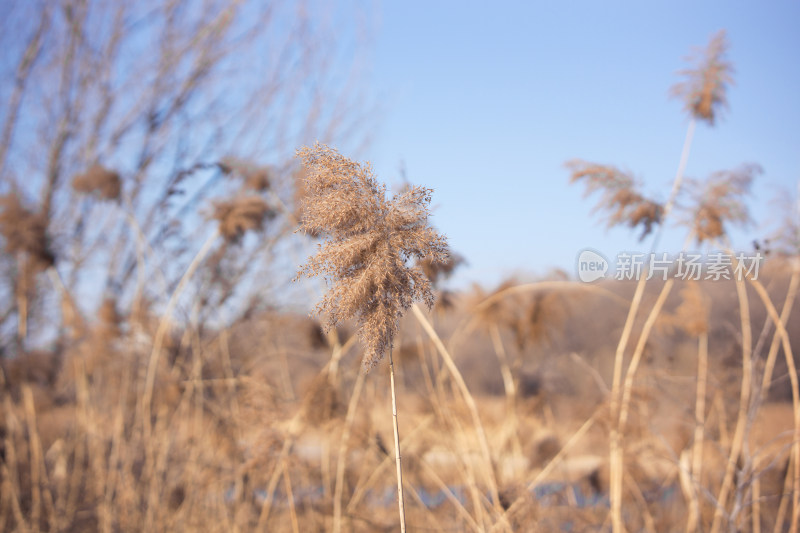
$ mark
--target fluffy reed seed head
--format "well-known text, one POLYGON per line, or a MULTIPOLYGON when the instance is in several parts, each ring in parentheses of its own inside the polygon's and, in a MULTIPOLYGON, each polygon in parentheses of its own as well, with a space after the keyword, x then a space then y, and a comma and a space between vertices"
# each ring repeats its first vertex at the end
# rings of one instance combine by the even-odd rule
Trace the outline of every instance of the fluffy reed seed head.
POLYGON ((247 230, 258 231, 266 220, 274 218, 276 214, 263 198, 256 196, 243 196, 232 200, 215 202, 212 218, 218 221, 220 232, 228 242, 238 242, 247 230))
POLYGON ((108 200, 118 200, 121 190, 121 179, 118 173, 99 164, 93 164, 86 172, 77 175, 73 178, 72 187, 77 192, 88 194, 97 194, 100 198, 108 200))
POLYGON ((713 126, 721 108, 727 107, 727 88, 734 83, 732 75, 734 71, 732 64, 726 60, 728 45, 725 31, 721 30, 714 35, 705 49, 697 49, 686 59, 693 63, 693 67, 680 71, 686 80, 675 85, 671 90, 672 96, 683 100, 686 111, 697 120, 702 120, 713 126))
POLYGON ((663 215, 663 205, 643 196, 638 190, 638 185, 635 179, 630 174, 610 165, 602 165, 581 160, 573 160, 566 163, 567 168, 571 170, 570 183, 581 181, 586 184, 585 197, 597 191, 602 191, 601 198, 594 211, 604 210, 608 212, 608 227, 625 224, 631 228, 642 227, 641 240, 651 233, 656 225, 661 223, 663 215))
POLYGON ((316 306, 315 313, 327 315, 326 326, 333 327, 340 321, 355 317, 359 323, 359 334, 366 349, 362 363, 366 372, 378 364, 387 348, 391 348, 400 316, 417 300, 422 300, 430 309, 435 301, 431 284, 420 267, 407 265, 410 259, 430 259, 435 262, 447 261, 447 244, 445 238, 428 225, 432 189, 416 187, 387 199, 385 186, 375 179, 370 165, 352 161, 331 148, 318 143, 311 147, 304 147, 297 152, 306 170, 304 177, 305 196, 301 229, 328 237, 305 265, 301 266, 298 275, 310 277, 323 275, 331 285, 330 290, 316 306))
POLYGON ((703 185, 694 181, 689 182, 692 189, 695 205, 693 213, 692 227, 698 244, 707 241, 712 241, 726 235, 725 223, 729 222, 742 225, 751 220, 743 198, 749 191, 753 178, 763 172, 758 164, 745 164, 734 170, 714 172, 703 185))

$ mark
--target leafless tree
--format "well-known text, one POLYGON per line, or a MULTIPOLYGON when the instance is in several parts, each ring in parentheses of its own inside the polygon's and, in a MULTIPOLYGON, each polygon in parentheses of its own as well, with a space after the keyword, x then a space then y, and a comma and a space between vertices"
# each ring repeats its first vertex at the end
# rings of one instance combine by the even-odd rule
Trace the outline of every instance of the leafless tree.
POLYGON ((249 304, 234 293, 233 286, 252 294, 262 288, 263 269, 275 267, 282 242, 291 237, 295 148, 318 139, 356 150, 366 140, 364 119, 370 115, 361 74, 369 15, 360 4, 337 10, 318 2, 267 2, 243 0, 150 0, 142 2, 118 2, 109 0, 9 1, 0 38, 4 59, 0 64, 0 191, 44 226, 38 248, 52 253, 53 265, 37 270, 32 283, 21 283, 31 275, 27 250, 9 251, 7 244, 22 228, 14 216, 0 227, 3 247, 0 328, 6 348, 11 340, 53 333, 56 304, 68 297, 85 313, 110 294, 135 307, 149 301, 156 305, 177 286, 203 239, 214 230, 214 200, 258 196, 269 208, 257 225, 264 235, 256 239, 215 239, 201 271, 193 279, 194 293, 218 306, 236 299, 239 313, 249 304))

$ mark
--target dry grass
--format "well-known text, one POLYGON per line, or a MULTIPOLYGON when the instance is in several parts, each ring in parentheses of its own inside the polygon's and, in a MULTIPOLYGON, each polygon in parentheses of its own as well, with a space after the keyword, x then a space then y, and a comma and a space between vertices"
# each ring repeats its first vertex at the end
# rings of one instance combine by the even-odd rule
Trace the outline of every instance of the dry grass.
MULTIPOLYGON (((84 103, 116 99, 92 78, 74 77, 88 88, 54 85, 66 99, 54 98, 45 76, 32 79, 49 101, 68 110, 45 146, 49 158, 39 198, 22 197, 13 186, 0 199, 3 291, 14 296, 0 317, 0 532, 181 531, 396 531, 396 494, 404 494, 404 515, 410 530, 617 531, 796 531, 800 515, 800 396, 794 352, 800 343, 795 297, 800 287, 794 224, 776 257, 762 266, 761 281, 584 285, 564 279, 521 284, 511 279, 493 291, 480 288, 466 294, 447 291, 444 283, 461 262, 430 224, 430 190, 414 186, 389 199, 369 169, 320 144, 300 151, 303 169, 259 165, 245 159, 186 156, 170 133, 182 129, 192 92, 201 89, 223 42, 234 12, 224 7, 201 12, 194 32, 172 27, 156 58, 166 72, 153 74, 162 99, 130 113, 135 124, 146 124, 141 146, 126 137, 129 125, 84 103), (290 285, 262 266, 266 255, 291 266, 309 241, 291 238, 299 220, 306 235, 325 238, 300 274, 326 276, 333 288, 318 307, 333 330, 295 312, 264 285, 290 285), (69 181, 60 169, 79 169, 97 157, 126 163, 117 171, 96 165, 69 181), (198 215, 211 203, 210 225, 218 228, 199 249, 190 235, 210 229, 198 215), (73 190, 112 202, 63 205, 73 190), (386 414, 398 391, 404 399, 402 420, 386 414), (442 312, 426 315, 413 301, 432 303, 437 293, 442 312), (87 138, 82 126, 117 133, 110 139, 87 138), (403 469, 399 488, 391 474, 402 446, 403 469), (173 57, 186 58, 186 68, 170 68, 173 57), (356 326, 365 340, 360 347, 349 332, 356 326), (400 318, 411 307, 413 320, 400 318)), ((643 238, 661 230, 675 198, 683 209, 685 231, 704 245, 723 245, 730 226, 747 221, 746 195, 757 166, 716 174, 682 197, 679 178, 666 205, 649 199, 633 175, 611 166, 573 160, 570 178, 598 194, 609 224, 639 229, 643 238)), ((678 91, 693 119, 715 123, 724 104, 731 71, 723 34, 718 35, 678 91)), ((27 49, 38 50, 43 35, 70 48, 75 72, 95 72, 95 49, 110 57, 124 27, 107 22, 112 41, 97 47, 82 10, 63 10, 72 19, 67 34, 44 13, 27 49)), ((43 64, 67 72, 72 66, 51 54, 43 64)), ((152 14, 155 20, 176 21, 178 11, 152 14)), ((119 20, 128 20, 127 4, 119 3, 119 20)), ((282 103, 303 81, 275 98, 282 103)), ((0 145, 0 168, 8 149, 0 145)))
MULTIPOLYGON (((138 360, 149 351, 126 317, 110 300, 89 321, 99 334, 60 362, 58 354, 44 352, 20 357, 3 365, 8 382, 3 418, 6 475, 2 505, 6 531, 32 529, 34 517, 42 530, 138 530, 148 522, 153 530, 205 530, 254 529, 262 515, 267 528, 292 530, 292 515, 300 530, 331 529, 336 466, 342 453, 347 459, 342 478, 343 530, 364 531, 394 527, 390 498, 377 497, 390 487, 392 456, 387 454, 392 431, 380 405, 389 399, 387 388, 368 379, 357 397, 351 393, 359 375, 359 354, 349 353, 342 359, 341 386, 332 386, 327 374, 328 345, 313 347, 306 334, 314 322, 273 312, 226 332, 179 330, 174 335, 172 370, 159 373, 153 407, 155 421, 149 441, 137 430, 138 360), (348 404, 354 415, 346 446, 339 450, 348 404), (265 494, 271 494, 269 513, 264 514, 265 494), (281 351, 290 355, 284 372, 281 351), (26 408, 26 387, 32 400, 26 408)), ((476 427, 462 397, 429 351, 402 361, 400 371, 406 375, 425 364, 431 375, 431 390, 403 386, 405 405, 401 424, 408 528, 490 529, 502 519, 489 500, 472 498, 470 487, 486 490, 484 471, 496 467, 507 520, 515 530, 568 527, 600 528, 607 517, 608 433, 601 416, 582 428, 596 402, 591 368, 607 381, 613 364, 614 335, 599 336, 586 328, 599 309, 611 323, 623 321, 625 309, 599 295, 583 297, 582 305, 565 308, 559 328, 586 357, 580 364, 561 351, 553 355, 563 363, 549 371, 543 386, 518 395, 516 434, 521 454, 514 453, 513 434, 508 433, 507 399, 484 387, 483 375, 498 371, 497 364, 484 356, 491 347, 491 332, 476 329, 465 339, 451 339, 453 319, 470 317, 466 297, 438 327, 449 344, 463 347, 455 354, 484 423, 493 465, 484 463, 476 427)), ((695 352, 687 344, 670 345, 661 340, 639 370, 643 391, 634 393, 625 444, 625 510, 628 529, 684 530, 689 505, 681 496, 678 479, 682 449, 697 453, 692 388, 679 361, 695 352)), ((667 311, 681 326, 664 334, 680 341, 684 335, 709 334, 708 403, 702 425, 702 470, 697 470, 698 530, 709 527, 714 510, 707 495, 719 492, 729 443, 719 425, 731 432, 734 413, 719 413, 717 405, 735 404, 739 392, 725 384, 739 373, 723 356, 736 346, 725 325, 737 318, 726 287, 711 283, 680 286, 682 298, 667 302, 667 311)), ((740 474, 759 481, 761 531, 772 530, 781 499, 792 430, 791 404, 779 402, 762 405, 747 439, 751 467, 740 474)), ((764 279, 775 287, 772 297, 780 296, 787 273, 777 268, 764 279)), ((752 506, 746 498, 737 521, 743 530, 751 530, 752 506)), ((419 346, 413 328, 402 329, 402 345, 419 346)), ((527 344, 520 355, 524 362, 534 362, 539 348, 527 344)), ((569 292, 552 289, 553 299, 570 300, 569 292)), ((764 311, 754 302, 753 321, 758 322, 764 311)), ((800 339, 791 319, 787 326, 793 339, 800 339)), ((510 329, 502 342, 514 343, 510 329)))

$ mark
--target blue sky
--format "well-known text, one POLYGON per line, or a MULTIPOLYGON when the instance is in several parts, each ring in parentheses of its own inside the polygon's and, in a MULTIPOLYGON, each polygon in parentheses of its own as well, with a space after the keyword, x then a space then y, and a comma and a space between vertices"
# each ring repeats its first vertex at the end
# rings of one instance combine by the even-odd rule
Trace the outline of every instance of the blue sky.
MULTIPOLYGON (((668 195, 689 121, 680 103, 668 94, 693 47, 703 47, 717 30, 727 29, 736 82, 729 94, 730 107, 715 128, 698 125, 687 170, 689 177, 703 178, 713 171, 755 161, 765 169, 754 185, 751 210, 758 224, 733 236, 738 249, 749 250, 751 238, 762 237, 775 217, 770 202, 780 187, 795 192, 800 178, 800 150, 797 126, 800 122, 800 2, 544 2, 489 4, 473 2, 384 2, 375 33, 371 81, 380 101, 379 127, 365 153, 383 182, 398 183, 402 163, 411 182, 434 188, 435 223, 470 264, 453 281, 457 287, 476 281, 491 285, 509 274, 540 275, 557 266, 573 273, 578 251, 589 246, 611 256, 623 250, 648 250, 651 241, 638 242, 638 233, 624 228, 608 230, 598 215, 593 215, 594 198, 583 199, 583 187, 569 185, 565 161, 576 158, 618 165, 642 179, 645 191, 663 201, 668 195)), ((686 232, 669 224, 658 251, 677 252, 686 232)))

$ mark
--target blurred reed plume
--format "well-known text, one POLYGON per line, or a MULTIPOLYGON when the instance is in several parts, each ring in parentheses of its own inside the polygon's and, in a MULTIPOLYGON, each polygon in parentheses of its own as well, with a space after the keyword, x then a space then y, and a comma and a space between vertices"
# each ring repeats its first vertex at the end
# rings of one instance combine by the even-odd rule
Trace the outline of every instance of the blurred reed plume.
MULTIPOLYGON (((792 195, 791 191, 781 191, 772 202, 781 219, 777 227, 764 243, 774 248, 778 255, 800 257, 800 182, 798 182, 796 193, 792 195)), ((765 250, 765 254, 770 253, 765 250)))
POLYGON ((439 316, 455 308, 455 296, 453 292, 440 286, 442 282, 451 277, 455 270, 467 262, 461 255, 454 253, 448 249, 447 254, 447 259, 443 262, 436 262, 430 258, 426 258, 418 261, 418 265, 422 268, 423 272, 430 281, 434 288, 438 289, 436 295, 436 301, 434 309, 439 316))
POLYGON ((654 230, 654 226, 661 223, 664 210, 662 205, 643 196, 638 190, 638 185, 635 179, 630 174, 610 165, 601 165, 577 159, 569 161, 566 165, 571 171, 570 183, 582 181, 586 184, 586 197, 599 190, 603 193, 595 209, 609 211, 608 220, 608 228, 623 223, 632 228, 642 226, 641 241, 654 230))
POLYGON ((42 271, 55 263, 55 257, 51 249, 51 244, 47 232, 47 222, 46 217, 27 208, 18 194, 10 193, 0 197, 0 232, 5 242, 5 252, 9 254, 25 253, 27 260, 27 269, 37 272, 42 271))
POLYGON ((725 30, 721 30, 714 35, 705 49, 695 50, 688 60, 694 63, 693 67, 680 71, 681 75, 685 76, 686 80, 677 84, 670 90, 673 96, 684 101, 685 108, 694 119, 706 121, 710 125, 714 125, 719 113, 720 108, 727 107, 727 94, 728 86, 733 84, 733 66, 726 58, 728 46, 725 30))
POLYGON ((447 259, 443 261, 436 261, 430 257, 422 258, 418 263, 423 272, 433 285, 436 286, 441 282, 449 278, 458 267, 466 263, 466 261, 463 257, 448 250, 447 255, 447 259))
POLYGON ((88 194, 97 194, 100 198, 108 200, 115 200, 119 198, 121 190, 121 181, 118 173, 99 164, 94 164, 85 172, 74 177, 72 182, 72 186, 75 191, 88 194))
POLYGON ((745 164, 734 170, 720 171, 713 173, 705 183, 692 182, 694 207, 692 209, 692 221, 691 226, 698 244, 707 241, 712 241, 722 237, 727 234, 725 226, 726 222, 743 225, 749 221, 749 214, 744 202, 744 196, 748 194, 753 178, 763 172, 758 164, 745 164))
POLYGON ((369 371, 380 361, 386 349, 391 348, 400 316, 417 300, 423 300, 429 308, 435 303, 431 284, 420 266, 407 266, 406 261, 413 258, 442 262, 448 260, 446 239, 428 225, 431 189, 416 187, 387 201, 385 185, 377 183, 370 166, 354 162, 328 147, 318 143, 311 147, 305 147, 297 152, 306 169, 305 182, 306 196, 303 203, 302 229, 308 232, 324 234, 330 237, 300 270, 298 274, 312 277, 323 273, 333 286, 316 308, 316 312, 327 314, 327 327, 356 316, 361 327, 360 334, 366 349, 362 363, 365 370, 369 371))
POLYGON ((236 175, 242 178, 246 189, 256 192, 262 192, 268 190, 271 185, 271 181, 270 170, 266 167, 253 164, 251 162, 232 157, 225 157, 218 165, 221 171, 226 174, 232 175, 236 175))
POLYGON ((274 218, 277 214, 262 197, 255 196, 244 196, 231 200, 214 202, 214 211, 211 217, 218 221, 220 234, 229 242, 236 242, 241 239, 245 232, 251 230, 256 231, 260 229, 265 221, 274 218))

